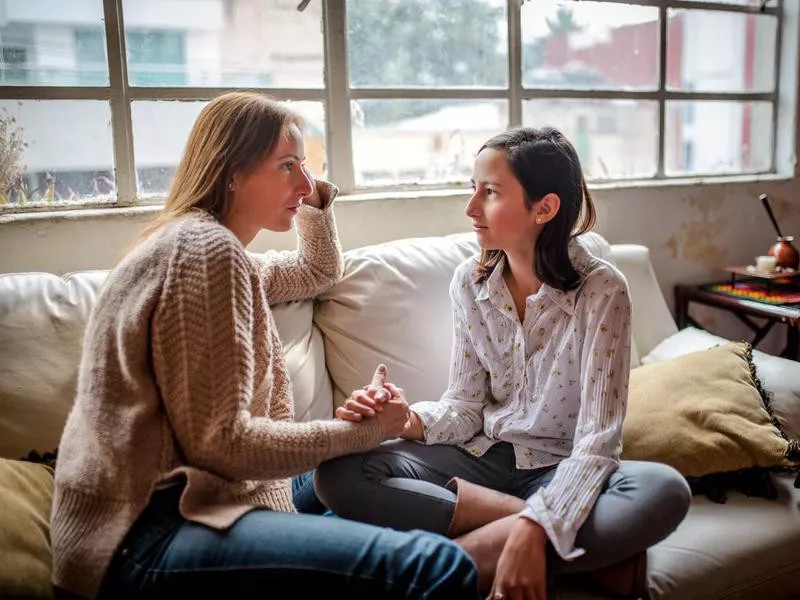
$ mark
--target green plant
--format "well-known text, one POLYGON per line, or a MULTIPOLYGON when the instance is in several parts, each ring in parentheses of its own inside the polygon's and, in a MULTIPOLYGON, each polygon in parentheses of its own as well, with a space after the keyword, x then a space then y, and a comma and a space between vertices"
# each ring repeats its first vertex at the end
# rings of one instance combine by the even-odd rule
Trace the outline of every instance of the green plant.
POLYGON ((21 175, 22 171, 19 162, 22 152, 27 146, 22 136, 23 130, 17 123, 17 118, 10 114, 6 108, 1 108, 0 113, 0 204, 7 204, 12 188, 20 187, 22 179, 21 175))

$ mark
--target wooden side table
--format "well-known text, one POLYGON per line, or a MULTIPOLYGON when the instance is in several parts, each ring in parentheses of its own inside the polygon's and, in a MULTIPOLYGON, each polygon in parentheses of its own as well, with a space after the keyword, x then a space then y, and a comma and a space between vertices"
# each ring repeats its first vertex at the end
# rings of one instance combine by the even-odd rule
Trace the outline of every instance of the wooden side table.
POLYGON ((676 321, 680 330, 688 325, 703 328, 687 314, 690 303, 706 305, 726 310, 733 314, 753 331, 752 346, 756 347, 764 338, 776 323, 787 325, 787 343, 780 356, 794 360, 800 360, 800 305, 773 305, 750 299, 739 298, 705 289, 704 286, 690 285, 677 285, 675 290, 676 321), (757 325, 750 317, 766 318, 766 323, 762 326, 757 325))

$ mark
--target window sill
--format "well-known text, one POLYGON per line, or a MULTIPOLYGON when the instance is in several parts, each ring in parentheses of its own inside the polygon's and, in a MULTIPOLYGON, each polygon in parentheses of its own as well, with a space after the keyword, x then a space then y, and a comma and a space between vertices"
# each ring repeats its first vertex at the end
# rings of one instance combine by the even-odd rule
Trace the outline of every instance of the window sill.
MULTIPOLYGON (((12 223, 63 220, 95 220, 153 216, 160 212, 162 205, 157 198, 149 198, 147 204, 120 206, 111 204, 104 205, 65 206, 51 209, 43 208, 27 211, 16 209, 6 212, 0 211, 0 225, 12 223)), ((765 183, 778 183, 791 181, 794 177, 784 174, 764 174, 755 176, 749 175, 680 178, 620 181, 590 184, 591 191, 634 191, 638 189, 678 189, 701 185, 716 186, 765 183)), ((442 188, 443 189, 417 188, 409 187, 376 191, 341 194, 337 199, 338 203, 353 204, 376 201, 399 200, 420 201, 453 198, 463 199, 470 194, 470 188, 466 186, 442 188)))
MULTIPOLYGON (((767 173, 755 175, 705 176, 679 178, 631 180, 619 180, 607 182, 597 182, 589 184, 590 191, 614 191, 618 190, 633 191, 640 189, 650 189, 657 188, 662 189, 683 188, 701 185, 728 185, 787 182, 794 179, 794 175, 767 173)), ((445 198, 452 197, 463 197, 471 193, 470 188, 465 185, 436 189, 410 186, 372 191, 358 191, 340 195, 336 202, 356 202, 363 201, 408 199, 408 200, 445 198)))

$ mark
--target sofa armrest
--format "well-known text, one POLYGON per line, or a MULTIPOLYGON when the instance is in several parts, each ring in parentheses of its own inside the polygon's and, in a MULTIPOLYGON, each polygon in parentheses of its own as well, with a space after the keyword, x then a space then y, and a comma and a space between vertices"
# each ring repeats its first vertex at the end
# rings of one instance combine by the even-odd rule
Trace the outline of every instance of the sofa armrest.
POLYGON ((656 278, 650 259, 649 249, 645 246, 634 244, 613 244, 611 248, 614 263, 624 274, 628 282, 632 304, 632 338, 641 357, 648 354, 656 345, 678 331, 676 324, 656 278))

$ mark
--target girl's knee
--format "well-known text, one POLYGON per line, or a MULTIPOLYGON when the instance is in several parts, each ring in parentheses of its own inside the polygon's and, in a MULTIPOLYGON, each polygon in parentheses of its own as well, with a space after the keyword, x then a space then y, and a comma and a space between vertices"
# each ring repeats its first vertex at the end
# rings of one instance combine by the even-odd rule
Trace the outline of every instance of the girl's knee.
POLYGON ((362 505, 375 484, 388 476, 383 456, 379 453, 373 451, 367 453, 348 455, 329 460, 320 464, 315 471, 314 478, 314 485, 317 497, 329 508, 342 516, 351 515, 351 507, 362 505))
POLYGON ((664 523, 667 527, 673 529, 678 526, 688 513, 692 499, 692 493, 687 481, 674 467, 661 463, 651 462, 647 463, 639 463, 644 471, 640 475, 639 487, 646 491, 649 501, 654 504, 660 521, 664 523))
POLYGON ((676 469, 668 465, 659 463, 654 463, 659 482, 658 486, 661 497, 669 500, 670 504, 674 505, 675 509, 685 515, 688 510, 691 503, 692 495, 691 490, 687 481, 676 469))
POLYGON ((351 457, 341 457, 326 461, 320 464, 314 472, 314 487, 316 495, 323 504, 337 513, 341 508, 342 501, 346 501, 345 494, 352 488, 350 480, 356 473, 356 465, 352 462, 351 457))

